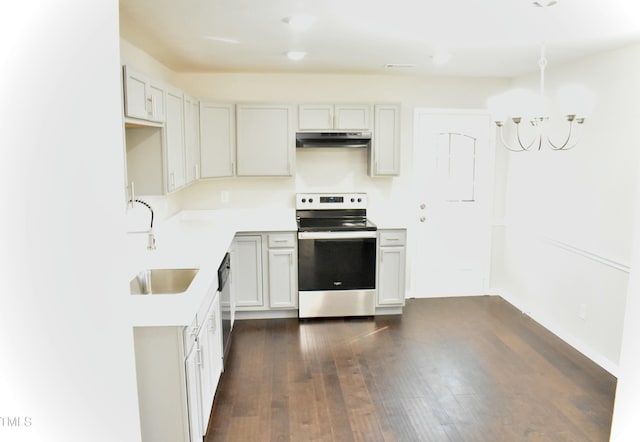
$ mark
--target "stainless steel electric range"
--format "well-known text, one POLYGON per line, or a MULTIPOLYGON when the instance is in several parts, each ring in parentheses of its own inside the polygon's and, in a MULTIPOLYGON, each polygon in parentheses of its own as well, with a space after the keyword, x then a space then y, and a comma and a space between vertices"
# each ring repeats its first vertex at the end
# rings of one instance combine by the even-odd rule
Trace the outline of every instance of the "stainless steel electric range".
POLYGON ((375 315, 377 228, 366 216, 367 195, 363 193, 305 193, 296 195, 296 215, 298 227, 299 318, 349 316, 370 316, 375 315))

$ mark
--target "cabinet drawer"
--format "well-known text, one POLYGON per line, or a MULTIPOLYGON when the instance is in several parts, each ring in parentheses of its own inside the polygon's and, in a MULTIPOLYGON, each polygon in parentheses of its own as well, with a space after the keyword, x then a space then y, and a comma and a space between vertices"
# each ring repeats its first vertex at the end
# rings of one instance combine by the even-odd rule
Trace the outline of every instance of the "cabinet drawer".
POLYGON ((281 233, 277 234, 268 234, 268 248, 290 248, 295 247, 296 241, 296 235, 293 233, 281 233))
POLYGON ((379 246, 402 246, 406 245, 406 230, 379 230, 379 246))

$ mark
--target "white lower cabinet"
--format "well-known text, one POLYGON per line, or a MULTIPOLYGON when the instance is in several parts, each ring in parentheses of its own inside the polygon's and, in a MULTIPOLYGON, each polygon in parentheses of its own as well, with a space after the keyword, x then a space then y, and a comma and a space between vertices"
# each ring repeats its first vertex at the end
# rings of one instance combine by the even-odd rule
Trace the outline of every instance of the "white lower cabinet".
POLYGON ((206 433, 206 425, 212 407, 215 394, 219 379, 223 369, 222 338, 222 333, 220 300, 218 295, 214 300, 206 316, 198 334, 198 344, 201 358, 200 371, 201 401, 204 407, 203 412, 204 421, 203 430, 206 433))
POLYGON ((279 234, 267 234, 269 247, 268 256, 269 300, 270 309, 294 309, 298 307, 297 272, 297 238, 295 233, 283 233, 279 234))
POLYGON ((380 229, 378 240, 379 247, 378 252, 378 256, 377 307, 392 307, 403 306, 405 302, 406 252, 406 230, 402 229, 386 230, 380 229))
POLYGON ((236 309, 240 311, 248 309, 251 310, 264 308, 263 285, 263 271, 262 236, 258 234, 251 234, 249 235, 236 235, 232 249, 232 254, 231 259, 233 275, 232 288, 236 302, 236 309))
POLYGON ((201 442, 206 432, 216 390, 222 370, 222 341, 219 293, 216 293, 209 305, 201 308, 190 327, 167 326, 134 327, 135 355, 142 442, 201 442))
POLYGON ((298 309, 297 272, 297 237, 295 232, 266 232, 264 233, 238 234, 235 238, 232 255, 232 263, 234 275, 232 287, 236 301, 237 311, 273 311, 298 309))
POLYGON ((206 430, 206 426, 203 422, 204 415, 203 410, 203 405, 201 399, 200 365, 202 356, 199 344, 198 345, 197 341, 185 359, 185 364, 187 396, 189 439, 190 442, 200 441, 202 436, 206 430))

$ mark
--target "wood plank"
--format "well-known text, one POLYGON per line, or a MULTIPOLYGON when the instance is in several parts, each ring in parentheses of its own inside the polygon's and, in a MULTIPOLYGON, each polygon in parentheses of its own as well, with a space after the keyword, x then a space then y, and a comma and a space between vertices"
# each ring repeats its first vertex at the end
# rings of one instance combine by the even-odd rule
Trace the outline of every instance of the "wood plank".
POLYGON ((543 441, 608 441, 616 383, 615 378, 500 298, 486 297, 408 299, 404 315, 359 319, 300 320, 296 319, 238 321, 234 328, 234 342, 217 393, 206 442, 219 441, 485 441, 512 440, 543 441))

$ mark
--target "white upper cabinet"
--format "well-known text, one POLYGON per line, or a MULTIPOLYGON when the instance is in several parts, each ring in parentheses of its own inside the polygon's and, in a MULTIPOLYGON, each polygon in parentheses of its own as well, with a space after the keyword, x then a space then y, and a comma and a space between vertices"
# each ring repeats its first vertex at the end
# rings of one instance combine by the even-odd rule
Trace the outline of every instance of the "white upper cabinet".
POLYGON ((128 66, 123 66, 124 80, 124 95, 125 117, 160 123, 165 121, 164 86, 159 82, 157 82, 132 69, 128 66))
POLYGON ((234 105, 200 102, 200 178, 211 178, 230 177, 234 176, 235 156, 235 113, 234 105))
POLYGON ((166 97, 165 148, 167 187, 167 192, 172 192, 186 185, 185 162, 184 121, 184 100, 182 91, 174 88, 167 88, 166 97))
POLYGON ((396 104, 374 105, 374 125, 373 142, 370 154, 369 174, 372 176, 400 176, 400 106, 396 104))
POLYGON ((371 130, 370 113, 370 106, 363 104, 350 105, 346 104, 302 104, 298 106, 299 130, 371 130))
POLYGON ((236 118, 237 140, 236 147, 237 169, 236 176, 293 176, 293 164, 295 152, 295 135, 293 109, 291 105, 262 104, 258 105, 243 104, 236 107, 236 118))
POLYGON ((185 121, 184 126, 185 148, 185 178, 186 184, 192 183, 200 178, 200 142, 199 119, 199 102, 190 96, 184 95, 184 115, 185 121))

